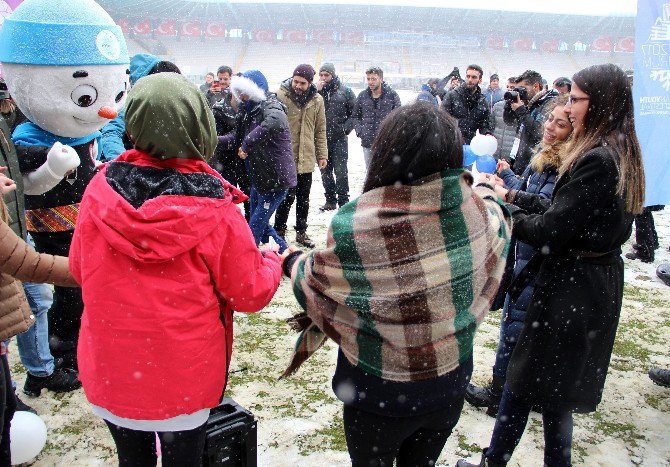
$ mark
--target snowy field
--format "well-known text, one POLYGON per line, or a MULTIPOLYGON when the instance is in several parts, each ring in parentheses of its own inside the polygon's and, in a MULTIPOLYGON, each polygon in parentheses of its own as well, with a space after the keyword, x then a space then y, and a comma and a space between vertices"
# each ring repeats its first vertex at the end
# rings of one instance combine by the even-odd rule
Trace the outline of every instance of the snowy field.
MULTIPOLYGON (((619 329, 602 402, 596 413, 575 416, 573 465, 608 466, 641 465, 651 466, 670 465, 670 389, 655 386, 647 376, 648 368, 656 366, 670 368, 670 289, 655 277, 655 267, 662 262, 670 262, 670 213, 663 211, 654 214, 661 247, 657 250, 655 265, 626 260, 625 294, 619 329)), ((259 313, 251 315, 235 314, 235 341, 228 395, 253 412, 258 420, 258 460, 260 466, 337 466, 349 464, 342 427, 341 404, 332 393, 330 381, 336 363, 336 346, 330 343, 307 362, 296 375, 286 380, 277 381, 289 359, 296 335, 284 325, 284 320, 299 311, 287 279, 283 279, 278 292, 270 305, 259 313)), ((22 398, 36 409, 47 425, 49 432, 46 448, 32 465, 38 466, 68 465, 73 466, 116 465, 114 444, 103 422, 92 414, 83 390, 66 394, 44 393, 37 399, 22 398)), ((494 420, 466 403, 461 417, 438 462, 439 466, 451 466, 462 456, 478 462, 481 448, 488 445, 494 420)), ((474 352, 475 359, 474 382, 482 386, 490 376, 497 344, 500 313, 496 312, 488 315, 477 334, 474 352)), ((543 435, 540 415, 532 414, 525 434, 509 466, 542 466, 543 435)), ((314 172, 308 231, 319 247, 325 246, 326 229, 334 213, 320 213, 318 209, 325 201, 319 171, 314 172)), ((364 175, 364 164, 359 140, 351 135, 349 167, 352 198, 360 192, 364 175)), ((25 373, 13 345, 9 363, 19 388, 23 387, 25 373)), ((413 99, 410 93, 400 93, 404 104, 413 99)), ((294 240, 294 232, 289 228, 288 241, 294 240)), ((289 226, 295 222, 292 212, 289 226)), ((623 250, 630 250, 630 240, 623 250)))

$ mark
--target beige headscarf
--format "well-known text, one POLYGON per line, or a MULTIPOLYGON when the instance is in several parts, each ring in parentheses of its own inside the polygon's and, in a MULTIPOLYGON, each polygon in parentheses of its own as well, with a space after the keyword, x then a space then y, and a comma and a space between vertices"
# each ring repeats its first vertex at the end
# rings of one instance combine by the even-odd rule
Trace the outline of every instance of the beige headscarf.
POLYGON ((136 149, 146 152, 160 159, 180 158, 210 160, 217 143, 217 137, 213 115, 202 93, 188 80, 182 75, 174 73, 159 73, 143 77, 129 92, 125 113, 126 130, 136 149))

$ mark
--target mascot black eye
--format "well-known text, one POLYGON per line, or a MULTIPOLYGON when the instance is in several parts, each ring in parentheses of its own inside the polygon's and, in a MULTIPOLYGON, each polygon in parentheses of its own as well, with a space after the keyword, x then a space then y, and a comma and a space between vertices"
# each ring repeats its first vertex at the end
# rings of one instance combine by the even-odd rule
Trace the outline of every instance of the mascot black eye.
POLYGON ((115 102, 118 103, 122 100, 125 94, 127 87, 127 83, 124 83, 123 87, 122 88, 116 96, 115 98, 115 102))
POLYGON ((78 86, 72 91, 71 96, 72 101, 77 105, 81 107, 89 107, 96 101, 98 96, 97 91, 95 88, 89 85, 82 84, 78 86))

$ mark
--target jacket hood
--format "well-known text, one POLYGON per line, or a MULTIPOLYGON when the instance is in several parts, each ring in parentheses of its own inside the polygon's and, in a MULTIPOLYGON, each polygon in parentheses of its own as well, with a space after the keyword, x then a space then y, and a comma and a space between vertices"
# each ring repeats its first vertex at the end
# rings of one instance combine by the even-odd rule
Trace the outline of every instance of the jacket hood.
POLYGON ((244 94, 248 96, 252 102, 259 102, 265 100, 267 91, 262 88, 254 81, 253 77, 243 76, 233 76, 230 87, 232 93, 238 101, 241 101, 241 95, 244 94))
POLYGON ((88 204, 87 211, 103 237, 115 251, 143 262, 164 262, 194 248, 218 226, 237 193, 203 161, 173 159, 159 161, 144 153, 133 150, 123 154, 114 162, 105 165, 89 184, 84 202, 88 204), (138 205, 137 197, 150 191, 153 196, 138 205), (210 191, 215 196, 202 196, 203 191, 210 191), (119 193, 115 187, 123 186, 124 194, 119 193), (169 176, 165 177, 165 169, 170 171, 169 176))
POLYGON ((130 61, 130 74, 129 79, 132 87, 140 78, 147 76, 150 72, 161 60, 152 54, 140 53, 133 56, 130 61))

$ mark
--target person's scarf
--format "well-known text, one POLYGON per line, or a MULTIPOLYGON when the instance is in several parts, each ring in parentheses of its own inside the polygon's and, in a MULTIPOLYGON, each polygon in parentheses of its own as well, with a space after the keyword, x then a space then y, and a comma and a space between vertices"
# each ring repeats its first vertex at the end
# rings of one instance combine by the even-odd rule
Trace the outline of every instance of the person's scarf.
POLYGON ((336 342, 350 363, 371 374, 393 381, 413 381, 438 377, 456 368, 471 355, 475 330, 486 314, 499 286, 509 245, 510 223, 508 212, 496 195, 487 187, 471 187, 472 176, 462 169, 453 169, 421 179, 412 185, 388 186, 371 190, 340 209, 333 219, 328 233, 326 249, 301 255, 294 263, 291 272, 294 294, 306 313, 288 320, 294 328, 301 331, 292 360, 282 377, 289 376, 329 338, 336 342))
POLYGON ((38 146, 51 147, 56 141, 72 147, 88 143, 102 136, 101 131, 96 131, 83 137, 77 138, 65 137, 56 135, 41 128, 32 122, 28 121, 17 126, 12 135, 12 140, 15 145, 30 146, 38 146))

